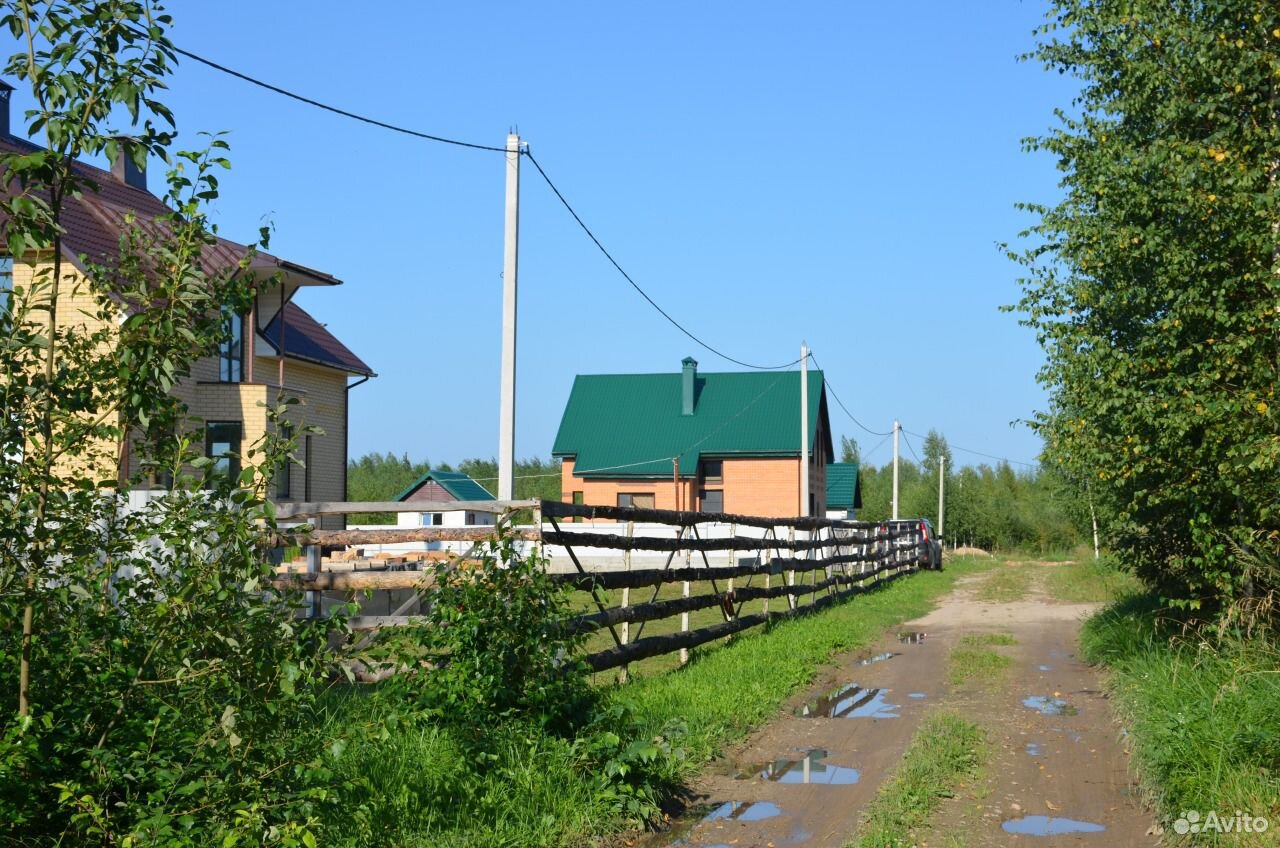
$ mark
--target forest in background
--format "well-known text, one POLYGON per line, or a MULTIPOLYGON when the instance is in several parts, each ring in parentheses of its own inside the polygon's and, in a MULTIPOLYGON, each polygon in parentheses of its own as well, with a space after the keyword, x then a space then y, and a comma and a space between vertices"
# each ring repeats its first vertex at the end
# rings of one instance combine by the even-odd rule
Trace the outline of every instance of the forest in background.
MULTIPOLYGON (((946 457, 945 534, 947 541, 992 550, 1026 550, 1041 553, 1068 550, 1088 541, 1088 508, 1074 488, 1056 474, 1039 467, 1016 470, 1007 462, 956 468, 946 438, 932 430, 924 441, 918 462, 899 457, 900 516, 925 517, 938 527, 938 469, 941 458, 946 457)), ((473 458, 454 464, 411 461, 407 454, 369 453, 348 463, 348 499, 355 501, 391 500, 432 469, 465 472, 487 489, 496 493, 497 460, 473 458)), ((515 497, 561 500, 560 461, 534 458, 516 462, 515 497)), ((857 518, 876 521, 891 517, 892 463, 881 466, 866 464, 860 467, 863 504, 857 518)), ((858 444, 847 436, 841 440, 840 461, 858 461, 858 444)), ((393 523, 390 514, 363 519, 371 523, 393 523)))

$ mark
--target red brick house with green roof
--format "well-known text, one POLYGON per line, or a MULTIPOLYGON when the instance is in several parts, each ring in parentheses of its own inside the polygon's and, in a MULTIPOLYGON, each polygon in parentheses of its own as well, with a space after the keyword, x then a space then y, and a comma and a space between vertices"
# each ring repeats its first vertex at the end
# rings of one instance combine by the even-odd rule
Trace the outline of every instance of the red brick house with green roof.
MULTIPOLYGON (((750 372, 698 373, 696 361, 686 357, 678 374, 577 375, 551 453, 562 460, 562 497, 566 502, 722 512, 782 517, 801 513, 801 444, 800 375, 796 372, 750 372)), ((826 508, 826 467, 834 458, 823 372, 808 371, 808 413, 810 456, 809 514, 822 516, 826 508)))

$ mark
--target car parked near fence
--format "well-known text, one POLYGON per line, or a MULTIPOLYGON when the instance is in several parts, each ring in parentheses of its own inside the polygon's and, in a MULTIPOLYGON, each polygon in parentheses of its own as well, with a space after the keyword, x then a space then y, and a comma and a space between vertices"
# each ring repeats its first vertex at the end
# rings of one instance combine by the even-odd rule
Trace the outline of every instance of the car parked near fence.
POLYGON ((943 557, 942 546, 928 519, 902 519, 886 522, 896 531, 897 539, 895 544, 901 547, 914 547, 918 550, 917 563, 921 568, 940 571, 943 567, 943 557))

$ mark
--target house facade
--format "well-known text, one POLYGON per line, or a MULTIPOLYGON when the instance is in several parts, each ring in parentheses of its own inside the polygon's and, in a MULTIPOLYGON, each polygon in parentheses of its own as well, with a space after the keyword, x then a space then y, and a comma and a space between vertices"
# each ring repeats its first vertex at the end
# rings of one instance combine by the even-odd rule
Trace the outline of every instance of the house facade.
POLYGON ((398 501, 422 506, 422 512, 403 512, 398 514, 398 525, 402 527, 429 526, 458 527, 471 526, 492 526, 496 520, 494 513, 447 508, 459 502, 493 501, 496 497, 467 474, 460 472, 431 470, 408 487, 396 497, 398 501))
MULTIPOLYGON (((268 431, 266 407, 282 396, 299 399, 285 417, 298 436, 297 460, 275 476, 269 493, 278 500, 345 500, 349 390, 375 375, 367 365, 294 301, 303 289, 322 289, 342 283, 333 276, 257 251, 248 270, 258 279, 279 281, 260 289, 246 313, 226 315, 231 338, 213 355, 199 359, 173 390, 192 416, 190 437, 214 462, 215 473, 238 474, 251 449, 268 431), (303 427, 318 427, 323 433, 303 434, 303 427)), ((90 264, 113 265, 118 262, 120 235, 135 224, 144 227, 170 212, 162 200, 146 190, 146 173, 121 154, 111 172, 77 162, 76 169, 100 188, 64 201, 63 274, 58 305, 59 326, 95 331, 122 321, 132 307, 121 304, 118 315, 100 314, 100 304, 89 289, 86 270, 90 264)), ((24 287, 51 274, 52 257, 46 252, 0 259, 0 277, 8 276, 2 287, 24 287)), ((128 439, 124 445, 106 446, 97 455, 111 460, 100 476, 114 478, 121 470, 131 477, 140 471, 137 446, 128 439)), ((234 267, 251 254, 248 248, 220 238, 206 250, 205 262, 210 268, 234 267)), ((0 131, 0 152, 26 154, 40 148, 0 131)), ((320 526, 337 529, 345 524, 342 515, 323 518, 320 526)))
POLYGON ((686 357, 679 372, 660 374, 577 375, 551 452, 562 461, 562 498, 565 502, 785 517, 801 514, 806 496, 810 516, 826 513, 826 468, 834 458, 822 371, 808 371, 809 492, 801 493, 801 377, 797 372, 698 373, 696 360, 686 357))

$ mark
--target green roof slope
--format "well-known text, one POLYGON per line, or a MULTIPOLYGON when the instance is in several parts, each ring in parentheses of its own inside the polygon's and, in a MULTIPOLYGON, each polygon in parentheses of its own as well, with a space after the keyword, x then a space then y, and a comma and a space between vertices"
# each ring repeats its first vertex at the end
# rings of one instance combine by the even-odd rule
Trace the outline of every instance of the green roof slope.
POLYGON ((395 500, 402 501, 428 481, 434 481, 459 501, 480 501, 495 500, 495 496, 466 474, 461 472, 432 470, 422 476, 397 496, 395 500))
MULTIPOLYGON (((671 477, 673 457, 678 457, 681 476, 695 475, 700 457, 765 456, 800 456, 800 376, 794 372, 700 373, 696 375, 694 415, 681 415, 682 374, 577 375, 551 452, 558 457, 576 457, 574 475, 588 478, 671 477)), ((828 459, 833 457, 829 426, 822 426, 823 444, 814 444, 820 420, 826 422, 827 412, 822 371, 809 371, 808 406, 811 450, 824 450, 828 459)))
POLYGON ((827 508, 860 508, 862 503, 857 463, 833 463, 826 466, 827 508))

